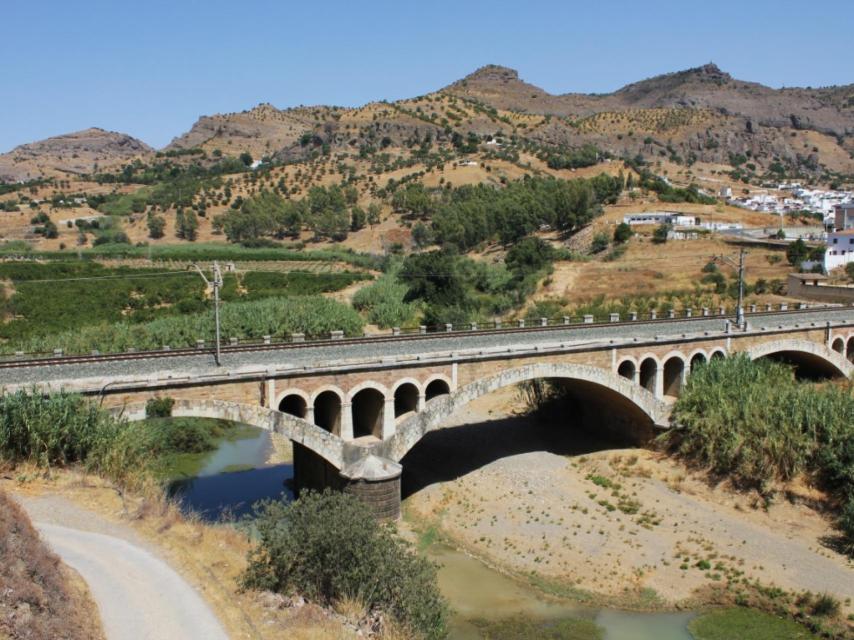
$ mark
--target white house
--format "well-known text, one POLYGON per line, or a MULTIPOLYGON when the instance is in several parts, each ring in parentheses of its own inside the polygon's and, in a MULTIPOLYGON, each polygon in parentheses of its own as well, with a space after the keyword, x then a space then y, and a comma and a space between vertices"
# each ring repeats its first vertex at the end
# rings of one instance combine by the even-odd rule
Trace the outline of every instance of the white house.
POLYGON ((643 213, 624 215, 623 222, 631 226, 640 225, 656 225, 667 224, 682 227, 687 227, 696 226, 698 220, 693 216, 688 216, 670 212, 645 212, 643 213))
POLYGON ((843 229, 828 233, 827 238, 827 247, 824 259, 824 266, 825 272, 829 272, 833 269, 847 264, 854 261, 854 228, 849 229, 843 229))

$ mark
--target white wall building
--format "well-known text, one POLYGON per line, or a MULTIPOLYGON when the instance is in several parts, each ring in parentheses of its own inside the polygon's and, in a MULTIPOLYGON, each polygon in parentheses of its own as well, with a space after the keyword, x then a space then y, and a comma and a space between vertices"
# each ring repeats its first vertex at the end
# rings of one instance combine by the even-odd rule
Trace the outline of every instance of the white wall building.
POLYGON ((854 261, 854 228, 850 229, 840 230, 828 233, 827 240, 827 248, 825 253, 824 264, 825 272, 829 272, 833 269, 847 264, 854 261))

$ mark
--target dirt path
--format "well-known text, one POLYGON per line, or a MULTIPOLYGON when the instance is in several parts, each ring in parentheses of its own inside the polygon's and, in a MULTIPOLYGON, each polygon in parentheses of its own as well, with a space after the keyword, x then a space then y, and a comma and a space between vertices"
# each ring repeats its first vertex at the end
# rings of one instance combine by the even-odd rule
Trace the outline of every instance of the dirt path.
POLYGON ((226 640, 227 636, 216 617, 200 595, 163 561, 143 546, 133 532, 59 497, 20 500, 50 548, 68 565, 77 571, 87 583, 100 611, 107 640, 184 640, 188 638, 202 638, 213 640, 226 640))

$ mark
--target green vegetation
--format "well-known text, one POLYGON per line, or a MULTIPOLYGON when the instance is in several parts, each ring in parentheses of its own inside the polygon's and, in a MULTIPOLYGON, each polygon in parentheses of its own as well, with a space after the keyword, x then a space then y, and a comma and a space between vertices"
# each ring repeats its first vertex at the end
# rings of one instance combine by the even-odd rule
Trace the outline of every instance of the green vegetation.
POLYGON ((504 265, 491 265, 458 255, 452 251, 434 251, 407 256, 400 270, 399 279, 408 289, 402 301, 422 304, 424 324, 433 326, 447 323, 460 324, 475 320, 487 320, 513 307, 521 305, 534 290, 539 279, 551 270, 554 251, 551 246, 537 238, 529 237, 520 241, 508 252, 504 265))
POLYGON ((439 199, 433 219, 433 229, 436 240, 442 246, 468 250, 483 242, 498 239, 504 244, 511 244, 546 225, 570 234, 588 223, 601 212, 601 204, 615 200, 623 188, 622 179, 603 174, 594 178, 567 181, 550 178, 527 178, 511 183, 501 190, 484 184, 459 187, 445 194, 439 199))
POLYGON ((789 619, 747 608, 732 608, 706 613, 691 621, 687 627, 696 640, 731 640, 735 638, 742 640, 811 640, 820 638, 801 625, 789 619))
POLYGON ((254 196, 243 201, 238 209, 232 209, 216 217, 214 222, 232 242, 242 242, 267 237, 283 238, 289 236, 297 236, 304 226, 313 230, 318 238, 327 238, 337 241, 344 240, 351 229, 363 227, 367 217, 356 205, 357 193, 354 188, 333 185, 329 187, 313 186, 304 200, 296 201, 286 200, 275 192, 264 190, 254 196))
MULTIPOLYGON (((287 338, 294 333, 301 333, 310 338, 328 337, 330 331, 341 330, 350 336, 361 334, 364 323, 358 313, 347 305, 319 296, 296 296, 292 298, 267 298, 255 301, 237 302, 221 305, 222 335, 226 338, 234 337, 244 340, 259 340, 267 334, 278 340, 287 338)), ((158 349, 165 345, 175 348, 195 346, 197 340, 202 339, 211 344, 215 333, 213 314, 209 311, 162 317, 148 322, 86 325, 76 330, 32 337, 4 345, 5 351, 48 352, 60 347, 68 353, 88 353, 93 350, 104 352, 120 352, 129 349, 158 349)))
POLYGON ((417 637, 436 640, 446 636, 447 605, 438 590, 435 566, 418 556, 394 532, 392 527, 378 523, 366 507, 354 496, 327 490, 323 493, 307 492, 291 504, 270 501, 257 505, 253 526, 257 532, 258 544, 249 554, 249 565, 243 577, 244 587, 274 591, 287 594, 296 591, 313 600, 326 604, 346 599, 358 601, 368 609, 378 608, 390 615, 417 637))
POLYGON ((398 280, 401 264, 399 260, 393 263, 387 268, 385 273, 372 284, 362 288, 353 296, 353 307, 365 314, 369 322, 383 328, 407 326, 415 323, 415 318, 419 308, 419 304, 403 301, 409 289, 405 284, 398 280))
POLYGON ((123 486, 138 486, 147 479, 145 472, 153 462, 147 430, 129 428, 127 422, 117 420, 96 405, 79 396, 62 392, 50 396, 20 391, 0 397, 0 459, 8 463, 29 462, 44 468, 80 463, 89 470, 112 480, 123 486))
POLYGON ((545 160, 549 168, 556 169, 579 168, 593 166, 599 162, 600 156, 603 155, 598 148, 593 145, 589 144, 577 149, 567 150, 545 154, 545 160))
MULTIPOLYGON (((203 314, 211 309, 211 304, 205 295, 204 284, 195 272, 188 271, 163 276, 163 269, 133 269, 126 267, 109 268, 90 261, 52 262, 42 264, 15 262, 0 264, 0 278, 11 281, 14 292, 8 299, 0 300, 0 310, 13 319, 0 325, 0 339, 13 343, 44 339, 76 328, 94 325, 102 327, 108 323, 136 324, 174 315, 203 314)), ((300 272, 249 272, 239 277, 226 273, 222 296, 227 305, 240 300, 250 301, 273 297, 312 295, 339 290, 369 275, 345 272, 318 273, 300 272)))
MULTIPOLYGON (((210 452, 214 451, 222 440, 232 441, 256 435, 255 428, 226 421, 200 418, 151 417, 137 424, 118 419, 94 403, 80 396, 63 392, 47 396, 34 392, 21 391, 0 397, 0 461, 11 463, 29 462, 43 468, 81 464, 88 470, 111 480, 124 487, 139 488, 149 482, 196 475, 210 452)), ((149 415, 161 415, 171 409, 171 399, 163 398, 149 403, 146 408, 149 415)))
POLYGON ((35 252, 25 243, 15 241, 3 244, 0 248, 0 256, 10 255, 15 256, 25 255, 34 258, 48 260, 69 260, 73 254, 83 260, 101 258, 145 258, 157 261, 196 261, 200 262, 213 260, 232 261, 297 261, 342 262, 366 269, 379 269, 383 261, 378 256, 357 253, 349 249, 341 248, 332 248, 320 250, 304 250, 301 244, 255 248, 236 245, 210 243, 146 246, 133 246, 126 243, 112 244, 102 244, 96 247, 76 250, 74 254, 67 251, 45 251, 35 252))
POLYGON ((604 637, 602 629, 591 620, 571 618, 545 622, 538 622, 519 617, 499 620, 487 620, 481 619, 473 620, 472 624, 477 628, 481 638, 488 640, 600 640, 604 637))
POLYGON ((854 551, 854 396, 851 389, 831 385, 822 387, 796 381, 790 368, 773 362, 751 361, 746 355, 740 354, 731 358, 712 361, 694 371, 674 408, 672 420, 683 428, 668 433, 662 438, 678 453, 744 485, 754 487, 767 494, 771 481, 790 479, 802 472, 812 472, 840 503, 839 525, 844 537, 843 546, 854 551))

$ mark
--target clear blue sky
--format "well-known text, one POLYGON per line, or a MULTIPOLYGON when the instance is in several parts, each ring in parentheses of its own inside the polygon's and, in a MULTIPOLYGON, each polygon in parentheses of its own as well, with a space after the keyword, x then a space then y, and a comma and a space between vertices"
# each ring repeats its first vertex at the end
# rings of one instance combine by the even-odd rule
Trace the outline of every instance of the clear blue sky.
POLYGON ((551 92, 606 92, 640 79, 713 61, 736 77, 778 87, 854 83, 854 2, 850 0, 719 0, 713 3, 677 0, 620 1, 526 0, 521 2, 446 0, 362 0, 305 2, 245 0, 144 0, 138 3, 121 0, 4 0, 0 14, 0 152, 25 142, 92 126, 129 133, 158 148, 188 129, 200 115, 243 110, 265 101, 281 108, 301 104, 358 105, 376 99, 397 99, 433 91, 485 64, 497 63, 518 69, 522 78, 551 92))

